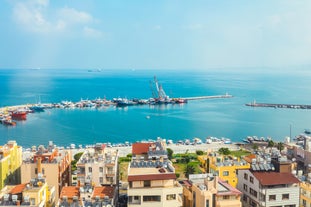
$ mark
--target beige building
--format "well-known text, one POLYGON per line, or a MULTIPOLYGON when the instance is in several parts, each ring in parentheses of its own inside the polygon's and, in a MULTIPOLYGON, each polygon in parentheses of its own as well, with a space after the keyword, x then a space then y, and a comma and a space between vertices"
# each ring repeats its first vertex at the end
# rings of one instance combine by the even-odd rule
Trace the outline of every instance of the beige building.
POLYGON ((23 162, 21 166, 21 179, 22 183, 28 182, 31 178, 36 177, 40 174, 46 181, 50 185, 55 186, 56 192, 55 198, 58 199, 62 187, 71 184, 70 175, 71 162, 72 158, 70 151, 64 150, 59 150, 53 146, 49 146, 46 150, 42 145, 35 149, 31 152, 24 153, 23 157, 23 162))
POLYGON ((241 207, 242 205, 240 199, 242 193, 241 192, 224 181, 218 178, 218 176, 214 176, 211 174, 196 174, 194 175, 189 175, 189 180, 184 181, 183 190, 184 199, 183 207, 211 207, 213 206, 218 207, 241 207))
POLYGON ((128 169, 128 180, 129 184, 128 189, 128 207, 150 207, 154 206, 161 207, 178 207, 182 206, 182 187, 176 180, 175 170, 171 162, 167 158, 167 154, 164 142, 159 141, 154 143, 135 143, 132 147, 133 157, 128 169))
POLYGON ((117 206, 117 198, 117 188, 113 186, 109 185, 104 185, 106 186, 88 187, 81 187, 71 186, 63 187, 60 197, 59 201, 58 201, 56 206, 69 206, 74 207, 87 206, 85 207, 91 206, 106 207, 117 206))
POLYGON ((94 148, 89 148, 85 150, 85 151, 77 163, 77 178, 79 186, 98 186, 108 184, 116 185, 118 182, 118 151, 110 148, 106 148, 105 144, 96 144, 94 148))

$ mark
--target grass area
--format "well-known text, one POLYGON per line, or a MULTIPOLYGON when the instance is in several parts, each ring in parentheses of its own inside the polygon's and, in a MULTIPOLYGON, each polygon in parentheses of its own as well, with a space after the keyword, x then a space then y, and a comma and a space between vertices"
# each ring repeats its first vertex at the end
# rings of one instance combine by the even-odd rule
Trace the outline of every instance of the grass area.
POLYGON ((129 162, 122 161, 124 162, 120 162, 119 165, 119 178, 122 182, 123 181, 127 182, 128 174, 127 176, 128 170, 128 168, 129 162))
POLYGON ((232 151, 231 150, 230 155, 237 157, 247 156, 248 155, 252 153, 246 150, 238 150, 236 151, 232 151))

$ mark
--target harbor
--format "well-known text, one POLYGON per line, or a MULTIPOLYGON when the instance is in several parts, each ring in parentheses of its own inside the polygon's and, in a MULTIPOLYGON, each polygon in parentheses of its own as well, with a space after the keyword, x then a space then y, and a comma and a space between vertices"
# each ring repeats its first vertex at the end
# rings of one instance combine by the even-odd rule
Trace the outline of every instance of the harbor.
POLYGON ((295 109, 311 109, 311 105, 303 104, 290 104, 274 103, 256 103, 254 100, 253 102, 245 104, 246 106, 255 107, 263 107, 278 108, 295 109))
POLYGON ((17 121, 26 121, 28 113, 34 113, 43 112, 47 109, 59 108, 62 109, 70 109, 93 108, 97 109, 111 107, 126 107, 138 105, 149 105, 153 106, 155 105, 178 104, 185 104, 189 101, 192 100, 215 99, 232 98, 233 96, 227 93, 223 95, 200 96, 194 97, 186 97, 172 98, 167 95, 162 86, 157 79, 154 75, 154 80, 150 82, 150 88, 153 96, 147 99, 135 98, 131 99, 125 98, 120 98, 120 97, 109 100, 105 98, 85 99, 80 99, 80 101, 73 102, 73 101, 64 100, 58 103, 41 103, 41 101, 36 104, 27 104, 15 106, 9 106, 0 108, 0 123, 6 126, 16 126, 17 121))

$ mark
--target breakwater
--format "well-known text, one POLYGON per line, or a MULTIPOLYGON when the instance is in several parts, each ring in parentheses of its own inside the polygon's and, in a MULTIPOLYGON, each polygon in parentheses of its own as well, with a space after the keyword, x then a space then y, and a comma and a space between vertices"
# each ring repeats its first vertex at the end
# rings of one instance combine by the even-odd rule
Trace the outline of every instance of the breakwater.
POLYGON ((254 102, 245 104, 246 106, 257 107, 265 107, 276 108, 280 108, 297 109, 311 109, 311 105, 303 104, 290 104, 274 103, 259 103, 254 102))

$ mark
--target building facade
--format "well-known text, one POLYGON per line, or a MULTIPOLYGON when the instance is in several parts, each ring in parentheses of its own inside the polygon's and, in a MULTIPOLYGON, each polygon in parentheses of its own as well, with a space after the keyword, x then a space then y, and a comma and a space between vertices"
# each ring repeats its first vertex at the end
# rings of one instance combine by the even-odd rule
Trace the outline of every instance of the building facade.
POLYGON ((128 207, 152 207, 150 206, 164 207, 168 206, 173 207, 182 207, 182 187, 176 180, 175 170, 171 162, 167 158, 167 153, 164 142, 159 141, 154 143, 137 143, 132 146, 133 157, 128 169, 128 207))
POLYGON ((54 146, 50 146, 46 149, 42 145, 35 149, 31 152, 24 153, 23 162, 21 166, 21 180, 23 184, 32 178, 37 177, 40 173, 46 180, 46 182, 55 187, 56 191, 56 195, 54 196, 58 199, 62 187, 71 184, 70 173, 72 156, 70 150, 60 150, 54 146))
POLYGON ((219 178, 229 183, 231 186, 236 187, 238 182, 237 174, 236 171, 240 169, 249 169, 251 165, 242 159, 234 157, 221 155, 216 152, 211 152, 206 155, 201 156, 200 159, 201 162, 205 168, 207 173, 211 173, 215 175, 219 176, 219 178))
POLYGON ((20 178, 21 174, 20 173, 20 169, 22 162, 22 147, 18 146, 16 142, 14 141, 8 141, 8 143, 2 146, 0 146, 0 191, 5 185, 10 184, 17 184, 21 182, 20 178))
POLYGON ((219 178, 220 177, 209 174, 196 174, 194 175, 189 175, 189 180, 185 181, 183 185, 184 189, 184 201, 183 206, 186 207, 242 207, 240 199, 242 193, 238 190, 219 178))
POLYGON ((94 148, 88 148, 82 155, 77 163, 77 175, 78 185, 83 186, 97 186, 109 184, 110 185, 117 185, 118 181, 118 151, 113 149, 107 148, 102 144, 96 144, 94 148))

